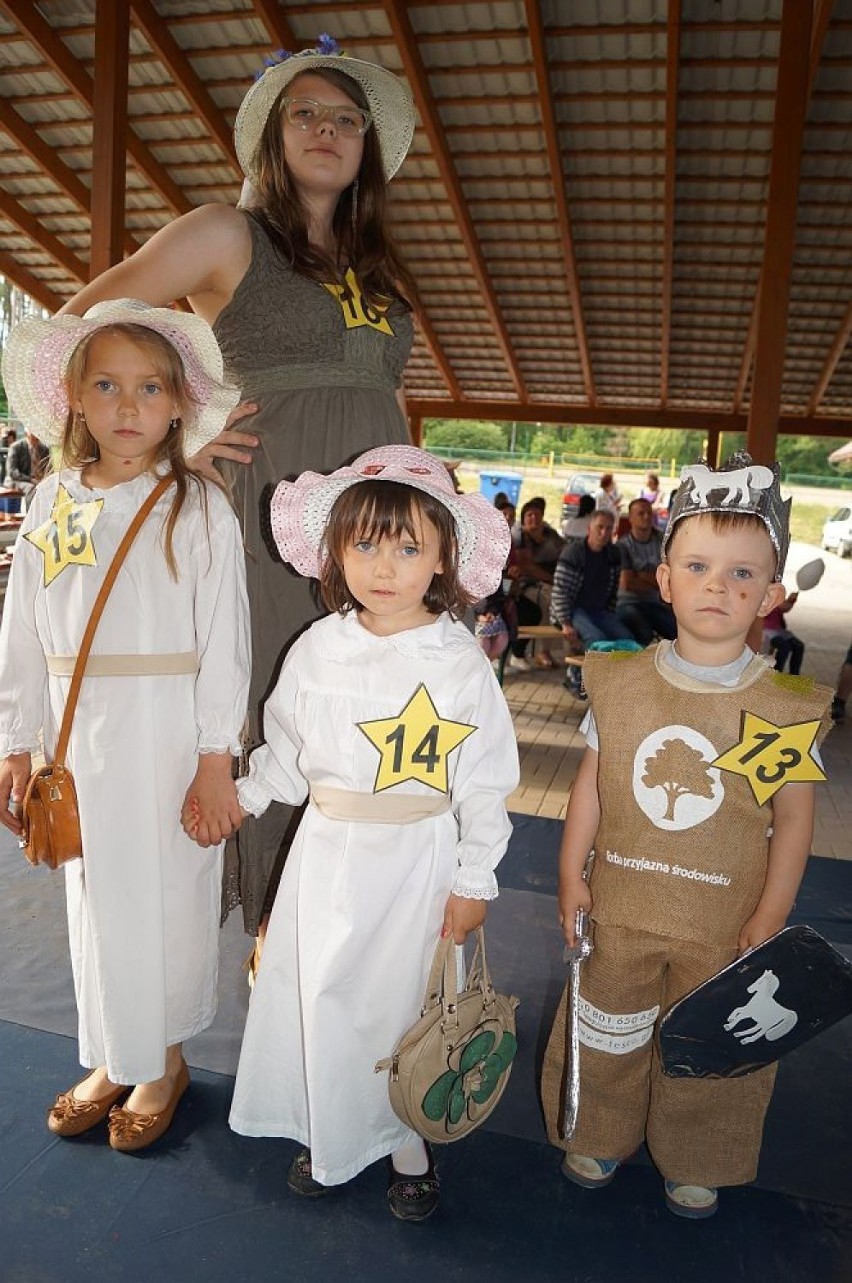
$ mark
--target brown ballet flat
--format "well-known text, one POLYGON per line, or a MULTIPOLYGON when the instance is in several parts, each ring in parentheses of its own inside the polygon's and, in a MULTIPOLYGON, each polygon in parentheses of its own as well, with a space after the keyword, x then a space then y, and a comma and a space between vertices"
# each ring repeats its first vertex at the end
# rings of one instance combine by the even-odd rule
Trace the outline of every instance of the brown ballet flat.
POLYGON ((172 1094, 164 1109, 155 1114, 141 1114, 119 1106, 114 1106, 109 1115, 109 1143, 112 1148, 121 1152, 132 1152, 149 1146, 161 1137, 171 1124, 177 1105, 190 1083, 189 1071, 184 1060, 177 1076, 172 1094))
POLYGON ((127 1085, 119 1085, 103 1098, 93 1101, 80 1100, 74 1096, 74 1088, 67 1092, 58 1095, 47 1116, 47 1126, 53 1134, 64 1137, 73 1137, 84 1133, 101 1122, 120 1097, 128 1093, 130 1089, 127 1085))

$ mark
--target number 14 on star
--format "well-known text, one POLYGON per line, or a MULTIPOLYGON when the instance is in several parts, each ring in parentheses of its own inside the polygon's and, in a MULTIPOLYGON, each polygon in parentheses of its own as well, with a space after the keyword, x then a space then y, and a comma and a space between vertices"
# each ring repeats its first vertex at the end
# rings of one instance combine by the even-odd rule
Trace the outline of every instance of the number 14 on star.
POLYGON ((441 718, 425 685, 421 683, 397 717, 370 720, 358 723, 359 728, 381 755, 372 792, 377 793, 408 780, 416 780, 437 791, 446 793, 448 788, 448 755, 476 730, 476 726, 441 718))

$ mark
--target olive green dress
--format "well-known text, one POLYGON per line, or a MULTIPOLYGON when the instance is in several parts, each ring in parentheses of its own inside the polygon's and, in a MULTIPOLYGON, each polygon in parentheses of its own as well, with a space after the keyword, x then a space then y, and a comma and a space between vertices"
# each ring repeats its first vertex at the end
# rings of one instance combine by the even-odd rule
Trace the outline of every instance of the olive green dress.
MULTIPOLYGON (((374 446, 409 441, 407 425, 396 398, 414 335, 410 313, 398 302, 381 311, 364 304, 357 289, 330 288, 295 273, 277 253, 261 225, 249 214, 253 248, 251 265, 214 325, 229 379, 240 387, 243 400, 258 402, 259 411, 238 426, 260 438, 252 466, 228 467, 228 479, 244 533, 252 641, 252 669, 247 750, 263 739, 262 704, 276 681, 283 654, 303 628, 325 612, 308 582, 279 561, 268 530, 268 498, 276 482, 308 470, 329 472, 374 446)), ((261 819, 248 818, 226 851, 223 891, 223 918, 241 902, 246 932, 253 935, 274 894, 284 856, 295 828, 293 808, 273 803, 261 819)))

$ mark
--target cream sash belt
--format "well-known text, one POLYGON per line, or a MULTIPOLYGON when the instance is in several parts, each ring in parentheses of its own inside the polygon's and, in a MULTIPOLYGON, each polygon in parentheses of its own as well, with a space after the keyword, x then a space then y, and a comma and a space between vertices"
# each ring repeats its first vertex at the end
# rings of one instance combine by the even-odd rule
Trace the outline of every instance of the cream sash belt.
MULTIPOLYGON (((90 654, 85 669, 85 676, 153 676, 195 674, 198 669, 198 655, 194 652, 138 654, 90 654)), ((76 660, 75 655, 46 655, 47 671, 52 675, 70 677, 73 673, 76 660)))
POLYGON ((433 797, 407 794, 374 794, 351 791, 314 783, 311 788, 310 802, 326 817, 337 820, 386 824, 406 824, 437 816, 451 809, 448 794, 439 794, 433 797))

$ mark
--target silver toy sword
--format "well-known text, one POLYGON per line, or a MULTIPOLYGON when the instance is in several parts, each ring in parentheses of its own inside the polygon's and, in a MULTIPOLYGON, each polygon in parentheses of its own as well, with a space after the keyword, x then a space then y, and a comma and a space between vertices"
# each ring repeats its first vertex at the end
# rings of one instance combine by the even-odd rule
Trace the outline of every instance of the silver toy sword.
POLYGON ((575 946, 565 946, 564 961, 570 963, 568 987, 568 1017, 570 1036, 569 1060, 566 1068, 565 1101, 562 1128, 562 1138, 567 1141, 571 1139, 577 1122, 580 1086, 579 1057, 579 994, 580 968, 582 961, 590 955, 594 945, 588 930, 588 914, 582 908, 576 912, 575 925, 575 946))

